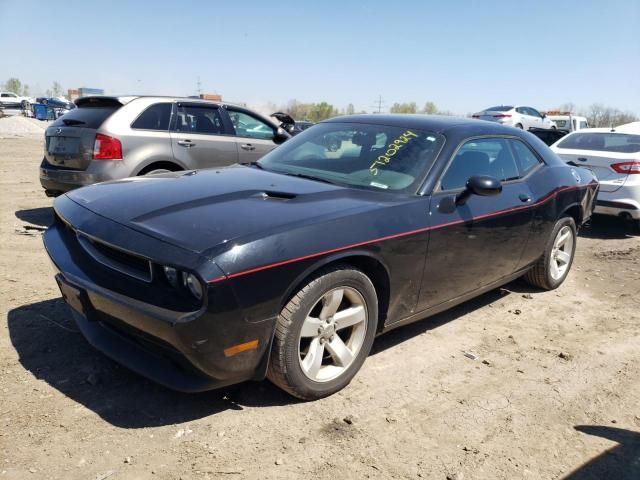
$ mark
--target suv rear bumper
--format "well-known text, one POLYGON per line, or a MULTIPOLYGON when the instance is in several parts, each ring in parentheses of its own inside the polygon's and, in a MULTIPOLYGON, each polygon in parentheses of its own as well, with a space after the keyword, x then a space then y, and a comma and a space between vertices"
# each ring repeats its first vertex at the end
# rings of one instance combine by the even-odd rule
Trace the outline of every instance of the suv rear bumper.
POLYGON ((79 170, 57 167, 50 164, 43 158, 40 167, 40 181, 41 185, 47 192, 64 193, 71 190, 96 183, 129 177, 132 173, 123 160, 115 161, 92 161, 89 165, 86 170, 79 170))

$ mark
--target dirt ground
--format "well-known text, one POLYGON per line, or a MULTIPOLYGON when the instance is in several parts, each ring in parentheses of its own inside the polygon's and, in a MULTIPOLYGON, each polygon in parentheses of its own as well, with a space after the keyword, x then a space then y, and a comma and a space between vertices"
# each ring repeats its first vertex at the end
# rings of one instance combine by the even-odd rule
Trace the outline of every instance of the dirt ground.
POLYGON ((640 237, 618 219, 597 218, 581 232, 575 263, 566 283, 554 292, 538 292, 519 280, 438 316, 395 331, 377 339, 374 350, 349 388, 329 398, 311 403, 297 402, 265 381, 196 395, 180 394, 166 390, 124 369, 92 349, 78 332, 59 295, 41 239, 41 229, 51 221, 51 199, 45 197, 37 179, 42 147, 41 139, 0 138, 0 292, 0 479, 119 479, 294 478, 573 479, 640 479, 640 237))

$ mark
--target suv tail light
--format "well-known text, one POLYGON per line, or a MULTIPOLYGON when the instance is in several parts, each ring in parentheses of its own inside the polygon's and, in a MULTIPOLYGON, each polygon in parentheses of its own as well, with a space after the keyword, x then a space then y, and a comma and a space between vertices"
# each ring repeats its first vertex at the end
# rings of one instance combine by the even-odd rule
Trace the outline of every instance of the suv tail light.
POLYGON ((612 164, 611 168, 618 173, 625 174, 640 174, 640 161, 630 161, 632 162, 627 162, 612 164))
POLYGON ((512 115, 508 114, 496 114, 498 115, 493 115, 494 118, 511 118, 512 115))
POLYGON ((95 139, 93 154, 93 160, 122 160, 122 149, 121 142, 116 138, 98 133, 95 139))

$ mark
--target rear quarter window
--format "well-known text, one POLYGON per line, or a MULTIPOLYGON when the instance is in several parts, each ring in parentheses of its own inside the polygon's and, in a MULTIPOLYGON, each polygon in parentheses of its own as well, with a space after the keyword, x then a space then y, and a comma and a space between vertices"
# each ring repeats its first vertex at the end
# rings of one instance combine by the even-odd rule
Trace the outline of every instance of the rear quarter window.
POLYGON ((89 128, 96 129, 100 127, 108 117, 109 117, 119 108, 111 107, 90 107, 86 106, 73 109, 52 123, 52 126, 72 126, 82 128, 89 128))
POLYGON ((170 103, 160 103, 152 105, 142 112, 136 120, 132 123, 131 127, 134 129, 139 129, 165 131, 169 130, 169 125, 171 116, 172 104, 170 103))
POLYGON ((558 148, 567 149, 587 150, 608 152, 625 153, 636 153, 640 152, 640 135, 623 134, 611 132, 612 133, 578 133, 568 136, 557 145, 558 148))

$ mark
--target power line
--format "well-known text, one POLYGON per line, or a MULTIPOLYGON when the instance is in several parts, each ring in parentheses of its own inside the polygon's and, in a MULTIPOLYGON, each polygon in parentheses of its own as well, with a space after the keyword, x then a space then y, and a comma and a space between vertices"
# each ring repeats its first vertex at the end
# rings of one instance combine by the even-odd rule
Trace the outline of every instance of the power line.
POLYGON ((386 104, 384 104, 381 95, 379 95, 379 97, 372 107, 370 108, 373 108, 373 113, 377 113, 379 114, 383 112, 383 109, 386 109, 386 104))

